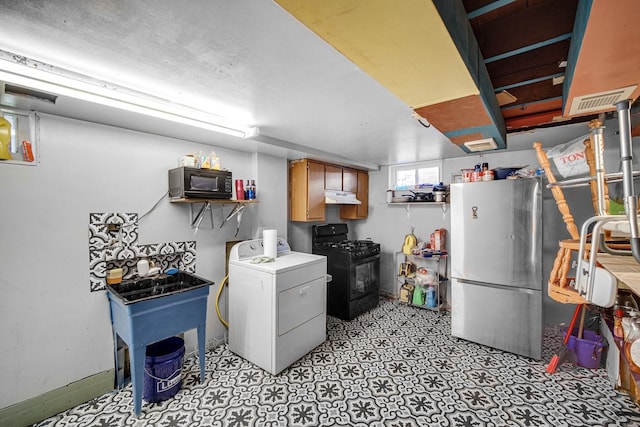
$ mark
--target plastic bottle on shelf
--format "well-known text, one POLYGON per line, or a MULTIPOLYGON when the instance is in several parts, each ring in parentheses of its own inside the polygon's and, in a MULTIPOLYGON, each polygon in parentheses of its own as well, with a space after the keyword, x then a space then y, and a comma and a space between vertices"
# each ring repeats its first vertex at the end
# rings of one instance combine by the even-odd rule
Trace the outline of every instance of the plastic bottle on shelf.
POLYGON ((629 332, 627 337, 624 342, 624 351, 627 359, 629 363, 629 368, 636 373, 640 373, 640 322, 636 320, 636 321, 631 322, 629 332))
POLYGON ((256 197, 255 180, 248 180, 247 189, 247 199, 250 200, 254 200, 256 197))
POLYGON ((433 286, 429 286, 426 292, 426 306, 432 308, 436 307, 436 294, 435 290, 433 286))
MULTIPOLYGON (((640 314, 634 309, 629 309, 624 317, 623 316, 621 321, 625 340, 628 336, 629 332, 631 328, 631 323, 638 321, 640 314)), ((614 315, 614 326, 615 324, 615 313, 614 315)))
POLYGON ((425 297, 424 288, 420 285, 416 285, 413 293, 412 304, 417 305, 424 305, 425 301, 425 297))
POLYGON ((623 329, 622 320, 624 313, 623 309, 618 306, 617 305, 614 309, 614 324, 613 333, 615 337, 621 338, 625 337, 624 331, 623 329))

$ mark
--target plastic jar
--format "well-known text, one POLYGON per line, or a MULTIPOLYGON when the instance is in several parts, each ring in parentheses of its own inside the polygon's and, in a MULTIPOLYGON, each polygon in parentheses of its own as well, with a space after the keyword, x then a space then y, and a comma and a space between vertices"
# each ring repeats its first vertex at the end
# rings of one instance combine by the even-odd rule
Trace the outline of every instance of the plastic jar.
POLYGON ((640 324, 637 320, 633 322, 631 322, 629 331, 628 336, 625 340, 624 345, 624 350, 631 370, 637 373, 640 373, 640 324))

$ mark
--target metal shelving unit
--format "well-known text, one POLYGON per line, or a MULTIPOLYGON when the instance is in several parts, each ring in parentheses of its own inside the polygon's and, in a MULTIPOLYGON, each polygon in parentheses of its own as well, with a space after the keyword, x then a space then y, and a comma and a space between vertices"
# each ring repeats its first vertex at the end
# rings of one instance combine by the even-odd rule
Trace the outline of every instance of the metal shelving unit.
POLYGON ((396 265, 398 273, 396 279, 398 283, 398 295, 400 295, 400 301, 412 306, 433 311, 440 313, 446 309, 446 286, 448 282, 447 270, 448 252, 425 252, 419 255, 408 255, 401 252, 396 252, 396 265), (426 296, 424 304, 418 304, 414 303, 414 292, 420 288, 427 288, 431 286, 435 288, 435 305, 429 306, 426 296), (435 280, 432 284, 422 283, 416 276, 416 272, 419 267, 424 267, 435 275, 435 280), (409 267, 412 264, 413 268, 409 267))

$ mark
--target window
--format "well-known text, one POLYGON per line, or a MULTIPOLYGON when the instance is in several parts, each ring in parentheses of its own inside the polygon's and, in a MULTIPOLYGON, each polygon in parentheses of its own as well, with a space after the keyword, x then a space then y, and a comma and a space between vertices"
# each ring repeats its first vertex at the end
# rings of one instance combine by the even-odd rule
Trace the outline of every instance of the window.
POLYGON ((441 163, 440 161, 424 162, 399 165, 393 165, 389 167, 389 188, 395 190, 410 190, 427 188, 437 184, 441 181, 440 175, 441 163))

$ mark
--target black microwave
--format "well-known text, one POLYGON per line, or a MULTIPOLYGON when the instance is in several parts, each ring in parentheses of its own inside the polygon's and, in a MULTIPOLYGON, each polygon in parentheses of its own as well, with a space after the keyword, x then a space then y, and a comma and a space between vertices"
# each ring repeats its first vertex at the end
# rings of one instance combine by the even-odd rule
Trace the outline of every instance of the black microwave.
POLYGON ((169 170, 168 176, 169 180, 169 196, 172 198, 194 198, 217 199, 231 199, 232 195, 232 173, 228 171, 195 168, 191 167, 180 167, 169 170))

